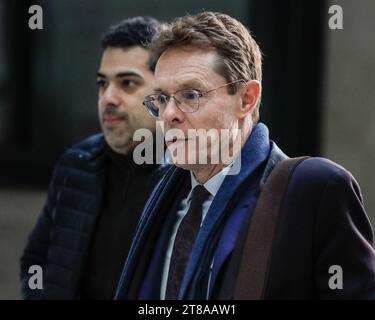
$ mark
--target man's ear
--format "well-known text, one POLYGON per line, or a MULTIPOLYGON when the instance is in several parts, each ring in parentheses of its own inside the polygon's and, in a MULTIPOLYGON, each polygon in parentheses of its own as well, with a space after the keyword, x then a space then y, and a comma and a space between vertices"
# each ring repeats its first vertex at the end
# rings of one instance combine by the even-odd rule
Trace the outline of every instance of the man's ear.
POLYGON ((246 84, 239 90, 241 90, 241 94, 242 104, 240 111, 240 117, 243 118, 252 113, 260 98, 262 89, 261 87, 261 83, 257 80, 253 80, 246 82, 246 84))

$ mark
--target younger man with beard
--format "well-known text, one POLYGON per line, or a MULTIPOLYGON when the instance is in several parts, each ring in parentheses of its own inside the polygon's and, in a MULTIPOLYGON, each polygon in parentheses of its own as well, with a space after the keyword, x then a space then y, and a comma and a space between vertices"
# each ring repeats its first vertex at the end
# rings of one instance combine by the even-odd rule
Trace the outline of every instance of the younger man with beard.
POLYGON ((145 202, 161 174, 160 168, 156 165, 136 165, 133 159, 132 151, 139 142, 133 142, 133 133, 140 128, 148 129, 155 133, 155 121, 142 106, 143 97, 153 92, 154 86, 153 67, 150 63, 150 55, 146 46, 160 27, 159 22, 149 17, 137 17, 125 20, 109 29, 103 36, 101 44, 104 49, 97 77, 99 92, 98 105, 100 122, 103 133, 92 136, 66 151, 56 166, 50 186, 47 202, 30 236, 21 260, 22 295, 24 299, 112 299, 118 282, 123 262, 127 255, 136 225, 145 202), (28 272, 31 265, 40 265, 43 270, 43 289, 30 289, 28 284, 31 276, 28 272))

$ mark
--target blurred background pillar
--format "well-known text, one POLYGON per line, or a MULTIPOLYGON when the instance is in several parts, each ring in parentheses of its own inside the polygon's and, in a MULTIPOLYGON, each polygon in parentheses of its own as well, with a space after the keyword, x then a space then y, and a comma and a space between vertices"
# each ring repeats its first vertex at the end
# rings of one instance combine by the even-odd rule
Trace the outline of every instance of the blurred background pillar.
POLYGON ((375 226, 375 124, 375 43, 374 39, 375 23, 374 15, 375 11, 375 2, 371 0, 352 1, 348 0, 329 0, 329 5, 340 5, 343 10, 343 30, 331 30, 325 25, 327 36, 326 64, 324 82, 324 112, 322 124, 322 154, 331 159, 338 162, 351 171, 360 184, 363 194, 367 211, 374 226, 375 226))

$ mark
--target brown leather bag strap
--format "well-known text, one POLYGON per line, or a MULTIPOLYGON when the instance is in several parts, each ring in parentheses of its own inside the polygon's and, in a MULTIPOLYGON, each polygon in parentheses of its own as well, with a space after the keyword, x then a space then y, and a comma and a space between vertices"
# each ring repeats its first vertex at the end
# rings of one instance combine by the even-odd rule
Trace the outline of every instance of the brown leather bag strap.
POLYGON ((270 259, 273 239, 275 231, 279 213, 290 178, 295 168, 304 160, 309 157, 301 157, 297 158, 292 158, 281 161, 272 171, 262 189, 257 202, 251 219, 239 268, 239 272, 234 292, 233 299, 244 300, 257 300, 263 298, 270 259))

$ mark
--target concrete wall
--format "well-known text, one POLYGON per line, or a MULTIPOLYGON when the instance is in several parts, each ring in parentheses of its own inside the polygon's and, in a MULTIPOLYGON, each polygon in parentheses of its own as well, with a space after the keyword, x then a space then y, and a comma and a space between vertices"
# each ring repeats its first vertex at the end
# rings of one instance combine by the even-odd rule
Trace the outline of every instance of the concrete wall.
MULTIPOLYGON (((343 10, 343 30, 330 30, 327 23, 327 53, 325 82, 323 132, 322 136, 323 146, 323 155, 341 164, 353 173, 361 187, 365 202, 365 206, 372 222, 375 226, 375 199, 374 195, 375 185, 374 173, 375 155, 375 45, 374 37, 375 23, 374 17, 375 5, 374 0, 362 0, 358 1, 346 0, 336 0, 329 3, 340 5, 343 10)), ((327 21, 329 17, 327 5, 327 21)))

